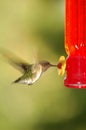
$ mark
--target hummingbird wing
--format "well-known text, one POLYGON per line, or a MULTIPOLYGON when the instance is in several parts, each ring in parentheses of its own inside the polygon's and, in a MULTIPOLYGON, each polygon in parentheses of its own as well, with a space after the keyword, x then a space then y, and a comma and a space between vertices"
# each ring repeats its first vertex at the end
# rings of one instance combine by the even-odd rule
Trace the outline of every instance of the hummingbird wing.
POLYGON ((0 47, 0 52, 3 57, 4 57, 6 61, 8 61, 10 65, 11 65, 15 68, 17 69, 22 73, 23 73, 27 70, 29 66, 30 66, 32 65, 28 63, 23 60, 15 55, 15 54, 5 49, 1 49, 0 47))

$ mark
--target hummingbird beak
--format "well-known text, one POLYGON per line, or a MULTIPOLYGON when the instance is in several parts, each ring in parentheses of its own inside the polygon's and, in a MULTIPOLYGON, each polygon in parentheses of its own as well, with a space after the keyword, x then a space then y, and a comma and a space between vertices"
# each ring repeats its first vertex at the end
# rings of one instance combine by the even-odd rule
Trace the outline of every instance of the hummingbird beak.
POLYGON ((52 68, 53 67, 57 67, 57 65, 54 65, 50 64, 52 68))

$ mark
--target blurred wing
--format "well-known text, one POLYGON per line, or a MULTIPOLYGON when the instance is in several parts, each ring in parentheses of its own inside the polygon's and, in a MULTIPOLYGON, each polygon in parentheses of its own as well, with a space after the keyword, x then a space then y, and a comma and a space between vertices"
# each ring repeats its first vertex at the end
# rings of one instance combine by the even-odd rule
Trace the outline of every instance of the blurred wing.
POLYGON ((33 60, 34 64, 38 64, 39 60, 38 55, 38 49, 35 47, 33 51, 33 60))
POLYGON ((16 55, 9 51, 5 49, 1 49, 0 47, 0 54, 4 57, 6 61, 8 61, 10 65, 11 65, 15 68, 19 70, 21 70, 19 71, 23 73, 29 68, 27 67, 32 66, 20 58, 16 56, 16 55))

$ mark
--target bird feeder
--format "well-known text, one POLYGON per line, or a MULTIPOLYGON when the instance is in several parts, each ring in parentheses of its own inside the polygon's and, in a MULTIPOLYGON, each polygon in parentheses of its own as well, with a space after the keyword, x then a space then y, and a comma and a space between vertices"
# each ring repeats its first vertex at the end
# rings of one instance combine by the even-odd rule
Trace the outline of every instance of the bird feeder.
POLYGON ((65 49, 68 56, 67 55, 66 62, 66 75, 64 81, 64 85, 70 88, 86 88, 86 0, 65 0, 66 4, 66 15, 65 20, 66 18, 65 25, 65 49))

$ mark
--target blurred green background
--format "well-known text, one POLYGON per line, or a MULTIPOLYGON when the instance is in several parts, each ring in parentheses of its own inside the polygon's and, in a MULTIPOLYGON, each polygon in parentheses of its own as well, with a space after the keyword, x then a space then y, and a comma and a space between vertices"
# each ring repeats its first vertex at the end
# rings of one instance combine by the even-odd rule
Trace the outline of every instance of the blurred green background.
MULTIPOLYGON (((11 84, 11 82, 18 78, 21 74, 4 61, 3 63, 3 59, 0 54, 0 130, 86 130, 86 89, 69 89, 64 86, 64 77, 59 77, 57 73, 57 69, 50 68, 33 86, 22 85, 18 84, 11 84)), ((16 1, 10 0, 0 0, 0 47, 6 48, 10 50, 22 58, 31 63, 33 63, 37 57, 41 60, 44 59, 49 61, 52 63, 56 64, 60 55, 65 55, 64 44, 64 12, 65 0, 14 0, 16 1)))

